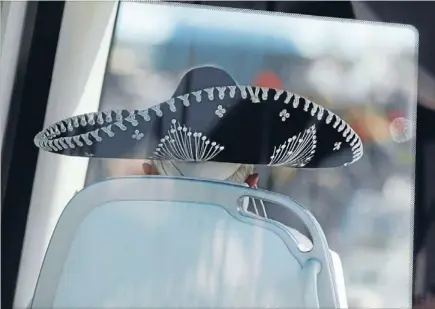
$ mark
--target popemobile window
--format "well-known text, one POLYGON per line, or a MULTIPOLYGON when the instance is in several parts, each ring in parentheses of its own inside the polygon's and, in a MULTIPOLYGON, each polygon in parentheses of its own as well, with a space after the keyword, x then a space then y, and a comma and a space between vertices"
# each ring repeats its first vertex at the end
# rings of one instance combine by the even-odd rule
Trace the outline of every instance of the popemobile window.
POLYGON ((35 136, 35 145, 53 156, 71 156, 89 160, 85 184, 66 205, 54 231, 45 257, 30 308, 378 308, 411 306, 414 149, 415 135, 417 33, 409 26, 246 10, 173 3, 121 2, 118 9, 98 111, 60 119, 35 136))

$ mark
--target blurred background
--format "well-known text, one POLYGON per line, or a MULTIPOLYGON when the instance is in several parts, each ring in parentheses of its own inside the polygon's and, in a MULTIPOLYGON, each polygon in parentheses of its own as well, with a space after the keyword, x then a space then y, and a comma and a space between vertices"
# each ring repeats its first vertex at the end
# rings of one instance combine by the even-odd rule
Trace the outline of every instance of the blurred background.
MULTIPOLYGON (((417 33, 410 27, 377 23, 349 22, 343 28, 343 22, 278 15, 260 14, 136 3, 122 3, 119 9, 101 97, 100 110, 115 108, 143 109, 167 100, 175 89, 182 75, 192 67, 210 64, 220 66, 230 73, 238 83, 285 89, 303 96, 334 111, 351 124, 363 140, 365 153, 362 159, 349 167, 326 170, 303 170, 257 167, 260 177, 260 187, 287 195, 308 208, 316 217, 325 231, 330 247, 340 255, 343 265, 350 307, 409 307, 412 290, 412 240, 415 145, 414 134, 417 93, 417 33)), ((92 158, 87 171, 86 186, 108 177, 142 173, 140 161, 99 159, 92 158)), ((298 228, 298 223, 290 218, 282 218, 278 210, 271 208, 268 215, 298 228)))
MULTIPOLYGON (((404 285, 410 284, 408 269, 410 265, 408 241, 413 236, 401 237, 400 232, 408 233, 405 201, 406 190, 391 189, 415 182, 414 202, 413 297, 417 308, 434 308, 435 296, 435 173, 435 42, 434 2, 426 1, 194 1, 194 3, 223 7, 252 9, 260 13, 272 11, 392 23, 411 24, 418 29, 418 123, 401 120, 391 136, 386 123, 404 114, 402 109, 394 105, 411 99, 397 93, 382 99, 382 95, 392 93, 383 90, 398 89, 394 78, 406 79, 407 74, 381 74, 387 79, 371 83, 368 89, 382 88, 368 102, 343 100, 344 95, 330 96, 326 89, 339 82, 325 78, 308 87, 308 82, 299 86, 309 89, 304 94, 315 99, 341 115, 355 127, 360 121, 359 134, 365 131, 365 158, 349 169, 314 173, 310 171, 270 170, 260 167, 262 187, 288 193, 313 211, 327 233, 330 245, 343 258, 350 302, 356 308, 394 305, 405 299, 404 285), (403 134, 406 128, 413 130, 417 127, 416 148, 416 179, 410 179, 399 167, 408 168, 407 160, 414 141, 402 142, 409 139, 410 133, 403 134), (397 218, 405 220, 405 226, 387 225, 381 222, 400 222, 397 218), (385 241, 385 249, 376 248, 375 241, 385 241), (362 204, 371 206, 370 213, 364 213, 362 204), (420 303, 426 297, 432 304, 420 303), (335 184, 335 190, 323 188, 335 184), (383 230, 394 231, 390 233, 378 233, 383 230), (382 202, 375 205, 376 196, 382 202), (393 138, 403 144, 392 143, 393 138), (350 174, 357 175, 352 182, 350 174), (322 196, 316 190, 328 193, 322 196), (336 221, 348 223, 335 225, 336 221), (341 183, 332 181, 341 178, 341 183)), ((128 101, 103 100, 107 107, 100 105, 101 88, 118 8, 118 1, 0 1, 1 20, 0 137, 2 141, 1 163, 2 207, 2 308, 26 308, 33 294, 42 261, 53 231, 65 205, 83 186, 108 176, 138 173, 138 161, 111 161, 106 163, 92 159, 88 167, 89 159, 54 155, 38 150, 32 142, 36 133, 60 119, 113 106, 134 106, 128 101)), ((160 14, 161 24, 156 28, 156 18, 143 13, 150 21, 149 26, 132 12, 132 22, 141 27, 143 33, 133 32, 134 24, 124 23, 132 35, 125 35, 120 52, 118 71, 110 68, 112 79, 136 80, 150 101, 141 98, 140 107, 153 104, 173 91, 168 84, 172 77, 176 84, 184 70, 172 68, 165 70, 157 65, 151 50, 169 42, 166 36, 159 44, 158 33, 166 34, 171 21, 160 14), (128 63, 139 63, 136 74, 122 72, 128 63), (134 46, 142 41, 144 48, 134 46), (155 91, 148 85, 157 85, 155 91), (159 80, 158 73, 166 77, 159 80)), ((356 48, 354 55, 363 58, 384 55, 386 47, 400 35, 380 33, 381 41, 372 31, 367 36, 361 28, 340 32, 328 27, 327 33, 320 27, 312 25, 297 28, 285 45, 294 44, 297 56, 285 55, 286 59, 314 59, 318 49, 325 46, 312 43, 323 38, 317 32, 323 33, 331 40, 336 39, 348 49, 356 48), (364 41, 369 50, 361 49, 364 41), (375 46, 381 46, 380 51, 375 53, 375 46)), ((286 74, 278 69, 288 61, 282 61, 278 67, 268 68, 259 81, 253 72, 246 80, 282 84, 295 92, 299 76, 290 81, 286 75, 297 69, 294 64, 286 74)), ((399 49, 411 44, 416 37, 403 34, 410 41, 393 43, 397 48, 385 61, 379 59, 378 66, 388 64, 386 72, 397 72, 406 61, 406 53, 398 58, 399 49), (399 59, 395 67, 390 64, 399 59)), ((259 28, 263 27, 281 39, 290 26, 281 24, 267 27, 257 17, 256 24, 248 29, 235 25, 252 42, 259 39, 252 32, 264 33, 259 28)), ((350 83, 351 74, 346 74, 346 78, 340 78, 342 93, 371 80, 359 80, 357 85, 350 83)), ((364 65, 358 69, 368 76, 376 76, 376 66, 364 65)), ((222 57, 252 43, 232 42, 237 47, 227 48, 222 57)), ((126 98, 128 86, 122 86, 119 91, 126 98)), ((176 25, 191 24, 176 19, 176 25)), ((345 76, 344 65, 337 76, 345 76)), ((330 58, 339 55, 335 47, 330 58)), ((188 16, 192 23, 198 24, 195 18, 188 16)), ((321 70, 317 69, 315 77, 319 78, 321 70)), ((231 37, 232 29, 224 35, 231 37)), ((220 29, 228 26, 217 24, 220 29)))

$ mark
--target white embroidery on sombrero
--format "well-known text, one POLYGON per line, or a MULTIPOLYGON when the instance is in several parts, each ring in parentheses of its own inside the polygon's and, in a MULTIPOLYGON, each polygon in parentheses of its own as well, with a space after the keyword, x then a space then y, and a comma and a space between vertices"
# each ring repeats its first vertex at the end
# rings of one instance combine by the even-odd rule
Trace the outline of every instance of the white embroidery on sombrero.
MULTIPOLYGON (((307 99, 305 99, 305 103, 303 109, 305 112, 309 112, 309 109, 310 105, 312 102, 307 99)), ((314 109, 317 104, 314 103, 313 106, 314 109)))
POLYGON ((355 149, 360 145, 360 141, 358 137, 359 136, 355 136, 353 140, 350 144, 350 145, 352 148, 352 149, 356 148, 355 149))
POLYGON ((101 142, 103 139, 98 135, 99 131, 99 129, 97 129, 95 130, 90 132, 90 133, 94 139, 98 142, 101 142))
POLYGON ((66 132, 67 129, 66 128, 63 122, 61 122, 60 125, 60 130, 62 133, 66 132))
POLYGON ((54 140, 54 143, 53 143, 55 147, 59 150, 63 150, 62 149, 59 144, 59 140, 54 140))
POLYGON ((60 138, 59 141, 59 142, 63 149, 67 149, 68 147, 69 146, 65 143, 65 139, 64 138, 60 138))
POLYGON ((324 108, 320 106, 318 106, 319 108, 319 110, 317 114, 317 118, 320 122, 322 120, 324 113, 324 108))
POLYGON ((284 101, 285 104, 288 104, 293 96, 293 94, 287 91, 286 92, 287 95, 285 100, 284 101))
POLYGON ((195 91, 191 93, 195 96, 197 102, 201 102, 202 96, 201 97, 202 91, 203 90, 198 90, 200 91, 195 91))
POLYGON ((296 95, 294 95, 293 106, 293 108, 298 108, 300 101, 300 96, 296 95))
POLYGON ((91 140, 89 138, 89 134, 91 133, 87 132, 81 135, 83 140, 84 140, 87 145, 89 146, 93 144, 91 140))
POLYGON ((207 94, 209 100, 212 101, 214 100, 214 87, 205 89, 204 90, 207 94))
POLYGON ((333 117, 335 114, 328 110, 328 112, 327 110, 328 115, 325 122, 327 123, 325 124, 330 124, 333 119, 333 117))
POLYGON ((245 86, 240 85, 236 87, 239 89, 239 90, 241 94, 241 97, 244 99, 248 98, 247 97, 246 86, 245 86))
POLYGON ((79 121, 77 116, 74 116, 72 119, 73 123, 73 127, 74 127, 78 128, 79 126, 79 121))
MULTIPOLYGON (((115 125, 122 131, 126 131, 127 129, 127 127, 121 122, 115 122, 114 125, 115 125)), ((81 135, 83 135, 82 133, 81 135)))
POLYGON ((99 112, 97 116, 97 123, 101 125, 104 124, 103 113, 99 112))
POLYGON ((338 115, 335 115, 336 120, 335 121, 333 125, 333 128, 336 129, 337 129, 339 125, 342 120, 341 119, 338 115))
MULTIPOLYGON (((282 96, 285 94, 284 104, 291 104, 294 109, 299 108, 300 96, 291 92, 278 89, 271 89, 264 87, 257 87, 238 85, 239 86, 232 85, 230 86, 214 87, 196 91, 170 99, 163 104, 157 105, 145 110, 119 110, 89 113, 84 115, 76 116, 58 122, 36 135, 34 141, 37 146, 47 151, 60 151, 84 146, 83 141, 87 144, 102 141, 104 137, 98 136, 97 131, 105 132, 109 138, 114 136, 116 132, 112 130, 116 127, 123 131, 127 131, 127 126, 134 127, 138 125, 140 121, 150 122, 153 116, 162 117, 163 113, 161 106, 168 105, 171 112, 176 112, 177 103, 181 101, 184 106, 190 106, 194 101, 193 96, 199 102, 204 99, 202 96, 205 91, 209 101, 219 103, 218 100, 223 100, 227 96, 235 98, 237 91, 243 99, 249 98, 253 103, 257 104, 260 100, 267 100, 269 95, 273 95, 275 101, 282 102, 282 96), (101 127, 85 133, 69 137, 59 137, 67 131, 72 132, 77 128, 85 126, 93 126, 97 124, 101 127), (112 116, 116 119, 114 123, 112 116), (123 114, 128 113, 124 118, 123 114), (215 87, 217 92, 215 97, 215 87), (136 116, 141 116, 138 120, 136 116), (229 89, 228 93, 225 89, 229 89), (270 90, 274 90, 273 94, 270 90)), ((344 140, 350 145, 353 157, 352 161, 345 165, 348 165, 356 161, 362 156, 363 148, 359 137, 350 126, 337 115, 311 101, 304 99, 305 104, 301 110, 305 112, 309 112, 312 117, 316 117, 320 121, 325 117, 325 121, 328 125, 332 123, 332 127, 339 133, 342 133, 344 140)), ((287 109, 291 115, 291 110, 287 109)))
MULTIPOLYGON (((72 120, 73 119, 69 118, 66 120, 67 128, 68 131, 73 131, 72 120)), ((103 120, 103 122, 101 124, 105 122, 103 120)))
POLYGON ((140 130, 135 130, 132 136, 132 138, 139 141, 140 140, 144 137, 144 134, 139 131, 140 130))
POLYGON ((171 122, 171 128, 168 130, 167 135, 162 138, 155 151, 152 159, 163 160, 179 160, 191 162, 195 162, 208 161, 214 158, 219 153, 224 150, 224 146, 210 140, 200 132, 192 132, 191 128, 182 125, 174 119, 171 122))
POLYGON ((216 108, 215 114, 220 118, 222 118, 226 112, 226 111, 225 107, 224 109, 222 105, 218 105, 217 110, 216 108))
POLYGON ((335 142, 334 144, 333 151, 338 151, 339 150, 341 146, 341 142, 335 142))
POLYGON ((100 128, 104 131, 102 132, 105 132, 109 137, 113 137, 114 135, 115 134, 111 131, 112 125, 108 125, 110 126, 100 128))
POLYGON ((317 104, 313 104, 313 106, 310 113, 311 113, 311 116, 315 116, 317 112, 318 108, 318 105, 317 104))
POLYGON ((117 122, 121 122, 123 120, 122 111, 123 110, 116 109, 114 110, 115 114, 115 119, 117 122))
POLYGON ((230 97, 230 98, 234 98, 236 93, 236 88, 238 87, 234 86, 228 86, 228 87, 230 91, 229 93, 230 97))
POLYGON ((72 137, 65 137, 65 140, 69 147, 71 148, 75 148, 75 146, 72 142, 72 137))
POLYGON ((169 105, 170 111, 175 112, 176 112, 176 107, 174 103, 175 103, 175 100, 176 99, 172 98, 166 101, 164 102, 169 105))
POLYGON ((352 132, 351 131, 351 130, 349 126, 347 126, 343 133, 343 137, 349 136, 347 135, 352 132))
POLYGON ((139 124, 137 120, 135 118, 135 112, 136 112, 135 110, 131 110, 130 112, 129 110, 129 115, 124 119, 128 122, 131 123, 132 126, 135 127, 139 124))
POLYGON ((181 100, 184 106, 188 107, 190 104, 189 99, 188 101, 189 94, 190 93, 182 95, 181 95, 177 97, 177 98, 181 100))
POLYGON ((223 100, 225 96, 225 93, 226 87, 216 87, 218 91, 218 96, 220 100, 223 100))
POLYGON ((146 121, 147 122, 151 120, 150 116, 149 115, 148 109, 144 110, 140 110, 136 112, 145 120, 143 121, 146 121))
POLYGON ((81 115, 80 118, 80 124, 81 126, 85 126, 87 125, 86 116, 87 115, 81 115))
POLYGON ((77 146, 82 147, 84 146, 82 142, 80 140, 81 135, 76 135, 78 136, 73 136, 73 140, 76 144, 77 146))
POLYGON ((106 112, 102 112, 105 114, 106 118, 105 117, 105 122, 110 122, 108 123, 112 122, 112 118, 111 113, 113 111, 104 111, 106 112))
POLYGON ((155 112, 158 117, 162 117, 163 115, 163 113, 162 113, 160 105, 156 105, 150 108, 155 111, 155 112))
POLYGON ((276 92, 274 96, 274 100, 277 101, 281 95, 284 91, 285 90, 281 90, 280 89, 276 90, 276 92))
POLYGON ((88 117, 87 124, 91 125, 95 125, 95 121, 94 116, 95 118, 95 113, 90 113, 86 116, 88 117))
POLYGON ((290 117, 290 113, 285 109, 283 109, 279 114, 280 119, 281 117, 282 122, 284 122, 290 117))
POLYGON ((261 102, 259 98, 259 92, 261 88, 257 87, 246 86, 246 88, 251 97, 251 101, 254 103, 259 103, 261 102))
POLYGON ((282 144, 277 147, 275 146, 272 156, 269 158, 271 159, 268 166, 277 165, 284 165, 292 167, 302 167, 310 162, 315 153, 316 145, 317 142, 316 137, 316 132, 315 125, 313 125, 302 133, 300 133, 290 138, 282 144))

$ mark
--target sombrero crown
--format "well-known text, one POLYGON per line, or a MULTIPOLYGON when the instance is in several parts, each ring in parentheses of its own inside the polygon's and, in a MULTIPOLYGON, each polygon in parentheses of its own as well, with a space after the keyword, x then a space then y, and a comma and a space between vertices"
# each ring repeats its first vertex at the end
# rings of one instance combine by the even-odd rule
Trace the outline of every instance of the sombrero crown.
POLYGON ((329 110, 298 95, 285 90, 260 87, 238 85, 230 75, 221 69, 207 66, 193 69, 185 74, 172 97, 167 100, 148 109, 138 110, 111 110, 75 116, 58 122, 39 133, 35 138, 35 144, 46 151, 73 156, 89 156, 107 158, 131 158, 201 162, 207 161, 232 163, 277 165, 303 168, 334 167, 351 164, 359 159, 363 153, 363 148, 360 138, 344 120, 329 110))

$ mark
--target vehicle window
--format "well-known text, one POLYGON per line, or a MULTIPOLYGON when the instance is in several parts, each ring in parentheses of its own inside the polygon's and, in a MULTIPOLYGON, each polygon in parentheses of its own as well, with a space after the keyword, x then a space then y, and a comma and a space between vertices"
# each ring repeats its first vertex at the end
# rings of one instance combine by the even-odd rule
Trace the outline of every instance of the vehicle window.
MULTIPOLYGON (((412 255, 413 190, 415 130, 417 33, 409 26, 371 23, 221 9, 203 8, 186 5, 121 2, 119 9, 104 80, 98 116, 85 118, 83 127, 109 122, 104 111, 124 109, 120 114, 114 111, 111 115, 127 118, 124 127, 113 122, 114 142, 120 136, 128 136, 128 141, 117 144, 95 143, 94 153, 82 152, 77 145, 68 154, 90 157, 85 186, 90 186, 107 178, 146 174, 174 176, 186 176, 185 171, 193 171, 190 165, 163 163, 184 160, 188 163, 204 160, 214 162, 206 168, 225 180, 242 183, 255 173, 259 175, 255 187, 285 195, 303 205, 317 220, 326 236, 329 247, 341 260, 349 307, 381 308, 386 306, 409 307, 411 299, 412 255), (205 101, 231 99, 238 95, 250 97, 253 104, 269 100, 251 114, 237 113, 223 103, 213 110, 213 118, 206 116, 209 111, 205 101), (220 79, 185 78, 193 71, 205 68, 230 76, 236 86, 220 84, 220 79), (147 119, 151 115, 156 119, 146 132, 138 129, 136 119, 147 119), (201 139, 199 128, 212 126, 209 132, 216 140, 201 139), (288 100, 275 105, 284 91, 289 91, 288 100), (231 92, 240 85, 249 85, 232 96, 231 92), (195 149, 186 145, 197 136, 195 149), (209 86, 202 87, 203 93, 194 88, 196 83, 209 86), (149 156, 149 143, 158 145, 149 156), (175 91, 179 106, 170 101, 175 91), (329 129, 341 139, 332 140, 329 129), (194 100, 198 112, 191 112, 194 100), (300 120, 299 111, 309 120, 300 120), (243 164, 232 171, 232 164, 243 164), (178 93, 181 84, 187 89, 178 93), (176 121, 190 122, 191 126, 176 121), (295 128, 303 121, 301 129, 295 128), (285 148, 286 155, 279 154, 285 148)), ((120 238, 119 229, 109 229, 103 240, 86 238, 87 229, 99 229, 98 221, 109 214, 102 214, 85 223, 78 234, 85 243, 71 246, 76 253, 83 246, 115 259, 117 254, 146 250, 136 245, 131 236, 120 238)), ((296 216, 289 215, 273 204, 259 202, 249 204, 249 210, 260 217, 279 222, 309 238, 306 228, 296 216)), ((74 289, 85 294, 89 286, 105 287, 89 278, 86 282, 70 280, 77 273, 92 275, 91 264, 84 253, 83 264, 71 264, 60 286, 74 285, 74 289)), ((126 270, 110 274, 110 267, 92 277, 107 283, 117 280, 126 291, 104 290, 106 294, 116 298, 118 292, 128 297, 129 287, 118 276, 128 273, 143 278, 153 263, 144 262, 143 276, 126 270)), ((123 212, 119 205, 112 205, 111 217, 120 224, 127 212, 123 212)), ((81 307, 80 298, 66 293, 58 305, 72 304, 81 307)), ((195 236, 186 236, 195 252, 204 248, 200 241, 194 242, 195 236)), ((155 298, 159 284, 154 288, 145 289, 155 298)), ((111 132, 101 129, 101 137, 110 137, 111 132)), ((101 305, 101 299, 92 302, 93 307, 101 305)), ((143 259, 158 259, 157 253, 143 259)), ((202 177, 206 175, 196 171, 193 176, 202 177)), ((180 224, 188 219, 180 215, 180 224)), ((124 224, 129 229, 135 228, 133 224, 124 224)), ((261 284, 272 283, 258 279, 261 284)), ((137 214, 136 219, 147 216, 137 214)))

